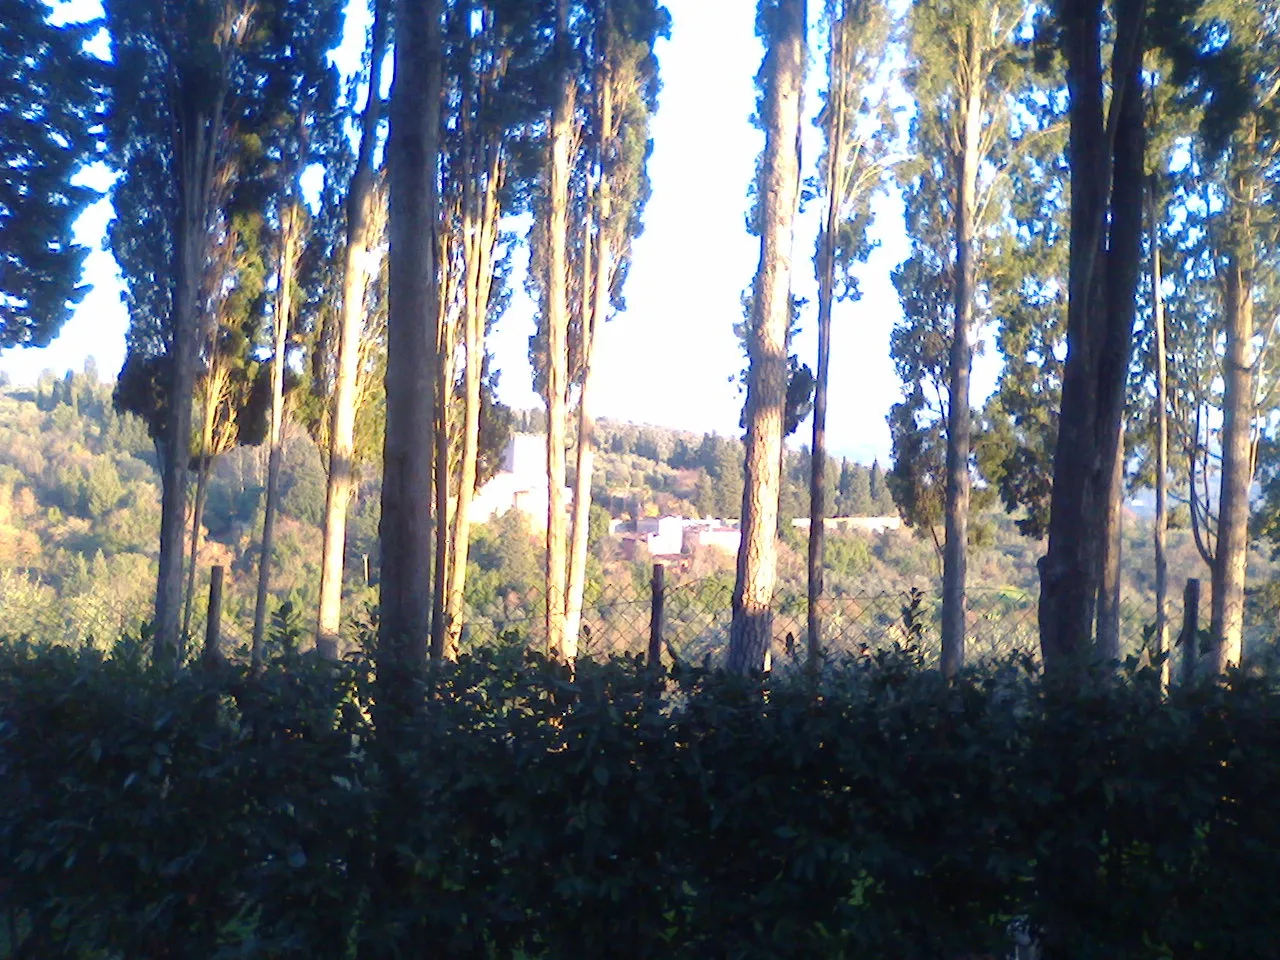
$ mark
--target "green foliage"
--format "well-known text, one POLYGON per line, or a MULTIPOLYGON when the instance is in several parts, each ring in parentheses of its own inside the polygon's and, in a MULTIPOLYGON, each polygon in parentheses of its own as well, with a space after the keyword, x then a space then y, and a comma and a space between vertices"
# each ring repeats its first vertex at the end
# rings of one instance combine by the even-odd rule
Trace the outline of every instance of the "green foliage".
POLYGON ((1252 881, 1280 870, 1280 695, 1271 681, 1237 674, 1230 683, 1178 688, 1164 701, 1149 670, 1126 679, 1087 676, 1070 692, 1040 686, 1014 665, 947 683, 903 652, 855 662, 825 677, 820 691, 775 677, 761 687, 701 670, 680 670, 664 684, 635 662, 580 663, 576 672, 508 647, 482 650, 432 674, 429 693, 395 731, 396 767, 388 768, 366 670, 285 656, 257 676, 235 667, 166 679, 142 662, 138 640, 125 640, 108 656, 10 646, 0 653, 0 855, 7 866, 1 948, 12 956, 347 957, 357 944, 395 942, 400 920, 364 908, 393 861, 418 932, 444 956, 486 958, 583 957, 902 958, 1004 955, 1013 918, 1024 918, 1066 956, 1148 960, 1171 957, 1270 958, 1280 924, 1277 885, 1252 881))
POLYGON ((52 8, 30 0, 2 0, 0 10, 0 160, 0 348, 47 345, 88 290, 81 282, 81 268, 88 249, 73 242, 73 225, 95 194, 91 189, 72 182, 81 165, 93 158, 102 103, 102 64, 83 52, 83 45, 95 29, 95 24, 51 25, 52 8))

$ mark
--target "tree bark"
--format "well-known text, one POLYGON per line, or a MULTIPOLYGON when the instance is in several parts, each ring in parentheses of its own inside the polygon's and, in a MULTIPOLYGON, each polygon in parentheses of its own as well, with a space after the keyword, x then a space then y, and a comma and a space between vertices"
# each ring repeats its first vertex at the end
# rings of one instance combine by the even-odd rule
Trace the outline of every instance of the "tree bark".
POLYGON ((485 327, 492 289, 494 256, 500 210, 499 195, 503 166, 501 143, 491 142, 486 147, 486 178, 483 190, 477 192, 473 185, 464 186, 469 200, 463 212, 474 221, 471 229, 465 229, 466 283, 464 310, 464 347, 465 351, 463 432, 457 501, 454 514, 446 612, 447 630, 445 656, 455 657, 463 626, 463 606, 470 533, 470 510, 476 483, 481 409, 485 327))
POLYGON ((825 522, 827 511, 826 469, 827 454, 826 435, 829 383, 831 324, 835 277, 835 236, 839 225, 846 119, 845 85, 847 81, 844 58, 845 26, 842 20, 833 17, 830 27, 829 91, 825 132, 827 156, 824 174, 824 218, 819 242, 818 283, 818 343, 811 446, 809 527, 807 550, 807 594, 808 662, 811 670, 817 670, 822 654, 822 601, 824 589, 825 522))
MULTIPOLYGON (((177 274, 174 287, 171 348, 170 393, 163 428, 165 453, 161 465, 161 519, 153 655, 156 662, 176 665, 181 641, 181 612, 188 463, 192 419, 191 402, 195 380, 196 294, 205 245, 204 191, 188 180, 184 185, 177 274)), ((187 178, 196 176, 205 163, 198 155, 183 174, 187 178)))
POLYGON ((1152 313, 1155 337, 1156 413, 1156 435, 1155 526, 1154 530, 1156 618, 1154 639, 1156 656, 1160 663, 1159 670, 1162 689, 1167 689, 1170 683, 1168 603, 1168 569, 1167 546, 1168 516, 1168 449, 1169 443, 1165 314, 1162 288, 1163 276, 1160 227, 1154 187, 1149 194, 1149 232, 1151 256, 1152 313))
POLYGON ((800 179, 800 125, 805 64, 806 0, 778 0, 769 28, 763 72, 765 88, 763 113, 766 141, 760 176, 761 252, 754 287, 748 340, 750 353, 746 404, 747 422, 744 492, 728 668, 742 674, 767 668, 771 652, 773 596, 776 578, 776 548, 783 426, 787 379, 787 335, 791 318, 792 242, 800 179))
POLYGON ((329 460, 322 538, 321 573, 316 641, 318 653, 326 659, 338 658, 346 532, 346 520, 354 483, 354 435, 358 401, 360 343, 364 330, 364 313, 368 279, 366 262, 371 239, 370 219, 374 174, 373 158, 381 107, 380 87, 387 37, 388 0, 380 0, 375 6, 371 48, 369 94, 363 115, 360 145, 346 200, 346 248, 344 252, 342 298, 337 335, 336 372, 330 411, 329 460))
POLYGON ((179 657, 184 659, 190 638, 190 625, 192 614, 199 553, 201 545, 201 533, 203 513, 207 496, 208 477, 211 469, 211 458, 205 445, 198 471, 192 522, 190 556, 184 605, 179 657))
MULTIPOLYGON (((580 325, 579 354, 582 368, 578 408, 572 535, 570 549, 566 607, 565 634, 566 659, 576 658, 583 609, 594 459, 594 420, 591 410, 595 337, 608 314, 613 269, 612 234, 613 203, 607 157, 615 131, 613 84, 607 64, 597 66, 598 179, 593 203, 589 204, 585 227, 582 321, 580 325), (590 232, 592 211, 595 219, 595 237, 590 232), (594 256, 589 255, 594 243, 594 256)), ((608 27, 600 29, 603 36, 601 60, 608 60, 608 27)))
POLYGON ((971 405, 970 386, 973 350, 973 303, 975 279, 974 226, 980 146, 983 119, 982 82, 985 72, 981 63, 975 26, 970 22, 967 32, 967 89, 961 89, 962 109, 960 117, 961 149, 956 161, 955 225, 954 327, 949 362, 949 403, 945 462, 946 480, 944 511, 943 593, 941 647, 941 665, 944 677, 954 677, 965 660, 966 618, 967 531, 970 496, 971 405))
POLYGON ((284 411, 284 386, 288 332, 292 306, 294 279, 299 250, 301 227, 301 209, 290 200, 281 212, 281 245, 275 306, 273 355, 271 370, 271 404, 269 434, 269 453, 265 508, 250 659, 255 667, 261 666, 264 654, 264 642, 270 584, 270 566, 279 493, 279 482, 282 454, 284 411))
POLYGON ((1249 497, 1253 477, 1252 460, 1252 433, 1255 403, 1253 341, 1254 319, 1251 276, 1237 253, 1227 258, 1225 292, 1226 350, 1223 378, 1224 384, 1221 479, 1217 544, 1212 571, 1211 623, 1216 671, 1220 673, 1239 665, 1242 652, 1244 597, 1247 569, 1249 497))
POLYGON ((409 709, 410 679, 420 673, 426 660, 431 608, 431 483, 435 417, 436 337, 439 289, 435 271, 439 238, 437 178, 442 75, 442 0, 401 0, 398 8, 394 74, 387 159, 390 182, 388 344, 384 454, 380 525, 381 567, 378 667, 390 714, 409 709))
POLYGON ((1109 549, 1105 534, 1105 512, 1111 489, 1130 353, 1141 237, 1143 146, 1142 62, 1144 6, 1141 0, 1116 0, 1111 115, 1104 121, 1101 50, 1102 0, 1063 0, 1059 8, 1070 96, 1071 229, 1067 359, 1064 368, 1059 434, 1055 454, 1048 552, 1041 562, 1040 633, 1046 671, 1056 672, 1079 660, 1090 647, 1100 575, 1109 549))
MULTIPOLYGON (((1121 605, 1124 461, 1121 455, 1113 458, 1109 491, 1105 513, 1104 540, 1107 546, 1102 563, 1097 604, 1097 648, 1099 659, 1105 662, 1117 661, 1121 655, 1121 605)), ((1125 428, 1122 419, 1117 449, 1123 452, 1125 428)))
MULTIPOLYGON (((430 654, 433 659, 441 659, 445 656, 447 626, 445 618, 445 607, 452 527, 449 511, 450 467, 450 418, 454 380, 454 339, 456 332, 448 314, 448 305, 452 300, 452 286, 457 280, 449 274, 455 267, 446 251, 441 258, 440 271, 442 289, 440 315, 438 320, 437 361, 439 373, 437 380, 433 478, 434 518, 433 528, 435 549, 433 574, 430 654)), ((442 245, 447 249, 450 240, 442 236, 442 245)))
POLYGON ((557 0, 556 48, 558 84, 551 125, 550 164, 548 192, 547 365, 546 383, 548 504, 545 561, 546 595, 545 624, 547 652, 552 656, 564 656, 565 630, 566 550, 566 506, 564 493, 566 474, 566 440, 567 340, 569 321, 568 288, 568 211, 575 89, 569 62, 571 55, 567 0, 557 0))

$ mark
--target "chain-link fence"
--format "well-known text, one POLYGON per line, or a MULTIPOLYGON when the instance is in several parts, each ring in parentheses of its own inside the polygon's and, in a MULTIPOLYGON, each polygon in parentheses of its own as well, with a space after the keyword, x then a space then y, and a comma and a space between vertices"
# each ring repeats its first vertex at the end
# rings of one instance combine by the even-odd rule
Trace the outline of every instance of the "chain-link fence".
MULTIPOLYGON (((716 666, 725 662, 732 618, 732 582, 724 577, 686 578, 675 576, 589 585, 584 597, 578 655, 596 658, 647 654, 655 631, 655 614, 660 622, 659 639, 664 659, 716 666)), ((821 601, 822 651, 829 658, 863 655, 897 645, 917 647, 927 664, 936 664, 940 650, 941 598, 936 589, 892 589, 830 594, 821 601)), ((968 589, 967 659, 973 663, 1018 654, 1039 656, 1038 595, 1018 588, 976 588, 968 589)), ((115 637, 137 633, 150 614, 149 603, 138 598, 118 599, 105 594, 93 596, 92 630, 81 624, 50 624, 13 614, 27 598, 29 607, 49 609, 50 589, 29 598, 5 580, 0 593, 13 636, 76 636, 80 642, 111 643, 115 637)), ((501 589, 466 610, 461 643, 463 651, 510 639, 541 650, 545 645, 545 597, 539 588, 501 589)), ((779 667, 806 659, 808 646, 807 600, 803 594, 783 590, 777 595, 774 606, 772 660, 779 667)), ((1121 605, 1121 646, 1125 657, 1151 648, 1156 616, 1153 596, 1125 596, 1121 605)), ((1280 623, 1257 603, 1246 606, 1245 657, 1274 648, 1280 636, 1280 623)), ((231 656, 248 651, 252 630, 251 612, 227 610, 220 621, 221 649, 231 656)), ((304 646, 310 625, 302 611, 282 618, 282 604, 275 604, 267 633, 291 632, 304 646)), ((1172 643, 1183 632, 1185 619, 1183 584, 1171 588, 1166 611, 1172 643)), ((193 653, 203 642, 208 596, 201 590, 193 606, 189 647, 193 653)), ((349 641, 354 648, 374 629, 366 614, 349 624, 349 641)), ((1196 620, 1201 642, 1209 619, 1207 588, 1196 620)), ((20 587, 28 582, 10 577, 20 587)))
MULTIPOLYGON (((732 617, 732 584, 721 578, 706 578, 606 586, 585 598, 579 648, 580 655, 599 657, 645 654, 654 630, 654 590, 661 592, 661 637, 664 656, 711 665, 721 664, 727 651, 732 617)), ((914 589, 827 595, 821 607, 822 650, 829 657, 865 654, 896 645, 916 646, 927 663, 936 662, 940 648, 941 600, 938 593, 914 589)), ((1038 595, 1023 590, 978 588, 968 590, 967 652, 970 663, 1014 654, 1039 655, 1038 595)), ((545 644, 545 598, 537 591, 522 593, 512 591, 479 609, 468 610, 463 635, 463 649, 510 638, 537 647, 545 644)), ((806 658, 808 642, 807 603, 805 596, 782 593, 775 600, 772 655, 775 665, 806 658)), ((1121 602, 1121 643, 1123 655, 1137 654, 1151 647, 1156 617, 1154 597, 1126 596, 1121 602)), ((1255 616, 1246 625, 1246 653, 1275 641, 1278 625, 1255 616)), ((1171 590, 1166 609, 1171 643, 1182 633, 1184 621, 1183 591, 1180 585, 1171 590)), ((1203 630, 1208 620, 1207 603, 1200 608, 1196 629, 1203 630)))

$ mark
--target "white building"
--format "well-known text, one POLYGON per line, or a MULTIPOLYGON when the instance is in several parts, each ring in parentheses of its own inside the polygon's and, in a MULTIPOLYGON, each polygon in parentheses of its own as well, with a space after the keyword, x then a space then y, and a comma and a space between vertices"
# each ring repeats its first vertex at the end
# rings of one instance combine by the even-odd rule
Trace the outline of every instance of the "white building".
POLYGON ((742 533, 737 521, 710 520, 691 523, 685 530, 684 544, 686 552, 693 552, 699 549, 711 549, 735 556, 740 548, 742 533))
MULTIPOLYGON (((548 510, 547 450, 545 436, 533 434, 513 434, 505 450, 500 470, 487 482, 476 491, 470 506, 470 519, 472 523, 483 523, 514 509, 524 515, 534 529, 545 529, 548 510)), ((565 500, 567 507, 572 501, 572 491, 565 487, 565 500)))
MULTIPOLYGON (((895 531, 902 528, 902 519, 897 516, 886 516, 882 517, 829 517, 824 519, 824 529, 829 531, 836 530, 856 530, 864 533, 877 534, 887 531, 895 531)), ((811 521, 807 518, 796 518, 791 521, 793 526, 807 531, 811 521)))
POLYGON ((636 531, 638 538, 645 542, 651 556, 667 556, 681 554, 683 547, 683 539, 685 520, 677 516, 665 516, 656 518, 641 518, 636 521, 636 531))

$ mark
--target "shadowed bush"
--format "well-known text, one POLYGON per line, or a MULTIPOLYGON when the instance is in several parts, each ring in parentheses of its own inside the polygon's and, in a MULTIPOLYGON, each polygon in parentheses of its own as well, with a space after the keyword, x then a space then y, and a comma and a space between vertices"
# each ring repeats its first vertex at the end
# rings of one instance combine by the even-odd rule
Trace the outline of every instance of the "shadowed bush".
POLYGON ((1149 673, 1087 679, 1070 692, 1047 689, 1015 663, 946 683, 902 652, 846 664, 811 688, 799 679, 753 684, 697 669, 657 678, 632 661, 580 662, 576 672, 513 648, 485 648, 430 675, 418 716, 395 736, 410 801, 388 813, 388 779, 375 760, 371 672, 358 662, 335 667, 286 653, 258 677, 235 667, 165 679, 122 644, 111 655, 8 646, 0 662, 0 955, 39 957, 347 957, 410 926, 427 934, 411 957, 966 958, 1007 953, 1009 922, 1025 916, 1064 957, 1273 957, 1280 932, 1280 696, 1268 680, 1237 675, 1229 686, 1191 686, 1162 701, 1149 673), (368 908, 376 845, 391 846, 406 865, 406 916, 368 908))

